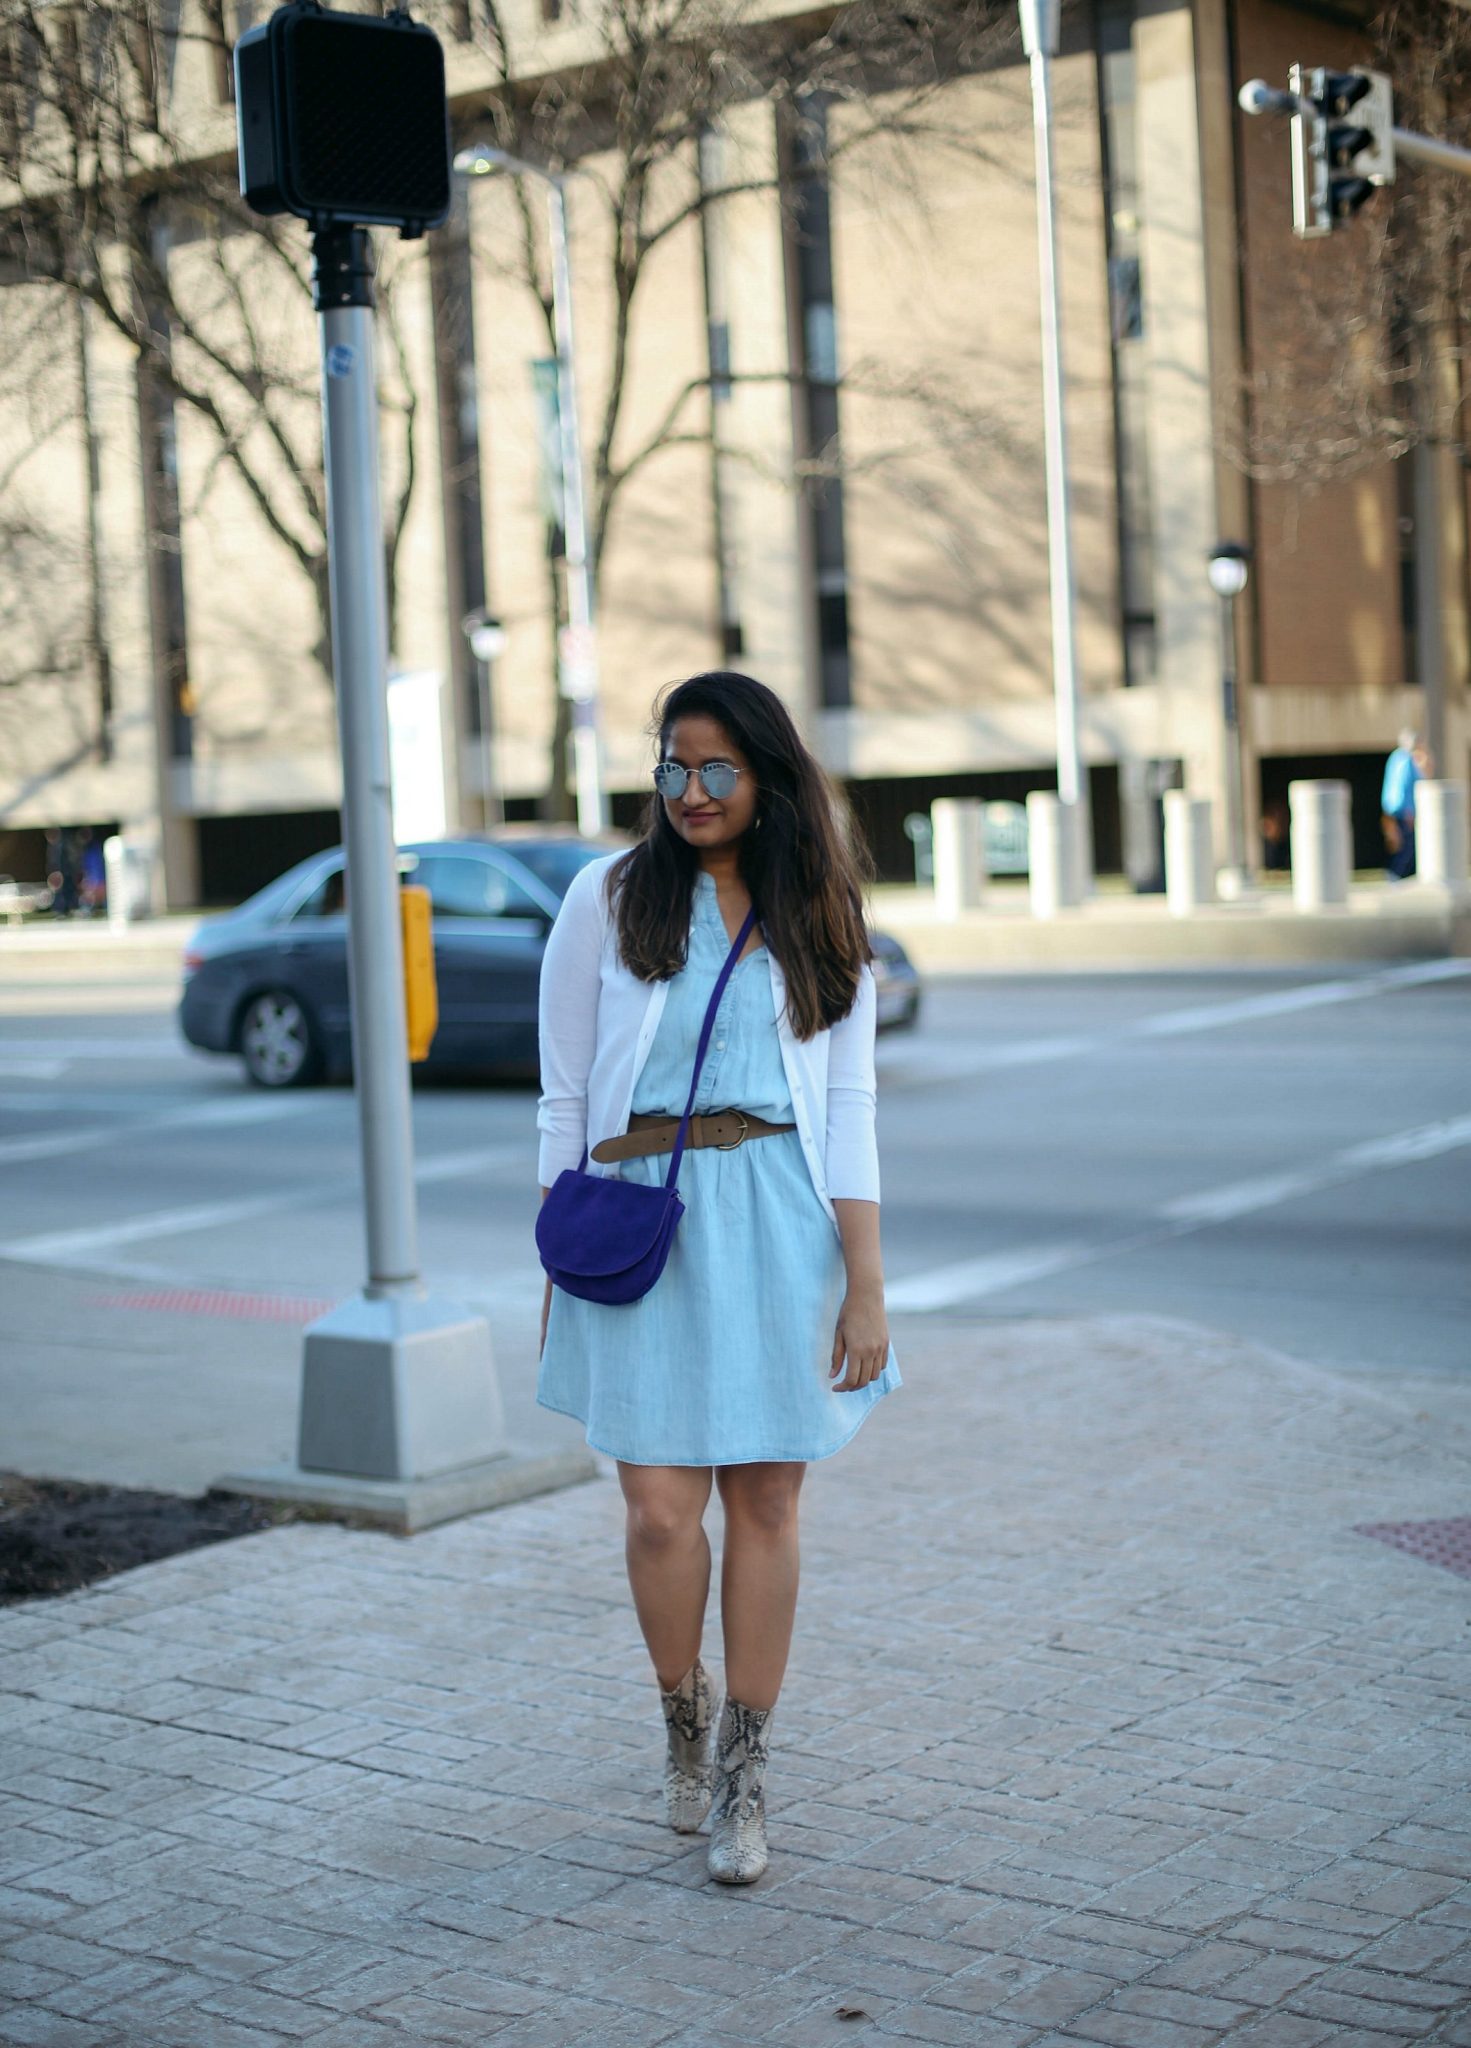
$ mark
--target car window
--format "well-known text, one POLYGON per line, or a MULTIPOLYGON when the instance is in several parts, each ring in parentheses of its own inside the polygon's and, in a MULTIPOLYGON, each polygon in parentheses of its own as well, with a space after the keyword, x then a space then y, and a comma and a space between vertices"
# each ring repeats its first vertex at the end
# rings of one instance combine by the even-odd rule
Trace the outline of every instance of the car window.
POLYGON ((604 858, 615 849, 603 843, 569 840, 542 842, 517 842, 509 849, 517 860, 559 896, 563 896, 577 872, 592 861, 604 858))
POLYGON ((542 916, 540 908, 523 888, 497 864, 471 855, 421 856, 413 880, 429 890, 433 915, 442 918, 473 917, 477 918, 542 916))
POLYGON ((292 914, 291 922, 306 921, 342 914, 346 907, 346 872, 341 864, 328 869, 320 878, 309 894, 292 914))

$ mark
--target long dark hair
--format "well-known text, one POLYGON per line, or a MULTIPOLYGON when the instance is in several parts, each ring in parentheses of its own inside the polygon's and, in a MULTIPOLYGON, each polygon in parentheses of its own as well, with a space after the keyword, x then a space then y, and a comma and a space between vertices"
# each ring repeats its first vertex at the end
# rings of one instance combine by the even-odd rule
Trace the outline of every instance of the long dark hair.
MULTIPOLYGON (((744 674, 721 671, 698 674, 661 693, 650 729, 662 754, 677 720, 704 715, 719 724, 750 762, 758 790, 754 822, 739 844, 740 869, 762 922, 765 939, 785 974, 788 1017, 797 1038, 807 1040, 851 1012, 870 952, 861 893, 872 872, 870 858, 839 792, 803 742, 786 707, 771 689, 744 674)), ((641 841, 611 870, 609 885, 623 962, 643 980, 667 980, 684 966, 698 855, 674 829, 656 792, 651 792, 641 823, 641 841)))

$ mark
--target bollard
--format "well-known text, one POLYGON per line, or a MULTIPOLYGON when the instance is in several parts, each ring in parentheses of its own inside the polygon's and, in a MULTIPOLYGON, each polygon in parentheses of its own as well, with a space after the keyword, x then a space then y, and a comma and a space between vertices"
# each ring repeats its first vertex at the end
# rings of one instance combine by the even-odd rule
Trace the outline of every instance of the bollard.
POLYGON ((103 841, 107 917, 110 928, 117 930, 152 914, 155 858, 148 840, 135 836, 113 834, 103 841))
POLYGON ((1173 917, 1186 917, 1215 900, 1215 887, 1211 800, 1193 796, 1182 790, 1168 790, 1163 797, 1167 909, 1173 917))
POLYGON ((1074 842, 1077 822, 1076 806, 1064 802, 1051 791, 1032 791, 1026 799, 1028 834, 1030 902, 1032 915, 1040 920, 1050 918, 1080 903, 1079 868, 1074 842))
POLYGON ((936 799, 931 806, 934 885, 937 914, 944 919, 956 919, 964 910, 978 908, 984 901, 986 870, 984 834, 984 805, 977 799, 936 799))
POLYGON ((1303 780, 1288 784, 1293 898, 1296 910, 1310 911, 1347 906, 1351 871, 1350 794, 1348 783, 1340 780, 1303 780))
POLYGON ((1471 858, 1468 848, 1468 786, 1460 781, 1420 779, 1414 789, 1417 879, 1463 893, 1468 885, 1468 862, 1471 858))

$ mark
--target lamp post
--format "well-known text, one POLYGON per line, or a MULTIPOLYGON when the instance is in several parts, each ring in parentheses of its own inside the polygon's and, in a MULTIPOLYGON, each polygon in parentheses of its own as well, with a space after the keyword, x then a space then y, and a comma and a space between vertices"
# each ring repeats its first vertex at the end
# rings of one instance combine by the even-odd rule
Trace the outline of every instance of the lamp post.
POLYGON ((1218 879, 1223 895, 1239 898, 1251 888, 1251 871, 1246 857, 1243 772, 1237 674, 1235 602, 1247 586, 1251 556, 1249 545, 1221 540, 1210 551, 1207 568, 1209 581, 1221 602, 1222 653, 1222 700, 1224 771, 1227 818, 1227 865, 1218 879))
POLYGON ((479 142, 458 152, 453 159, 455 173, 472 178, 506 172, 538 178, 547 186, 552 272, 554 341, 556 350, 559 439, 568 619, 558 638, 558 690, 570 701, 578 827, 583 836, 596 836, 605 826, 597 711, 599 683, 593 581, 588 552, 586 511, 578 407, 565 175, 479 142))
POLYGON ((494 725, 490 667, 506 645, 506 634, 500 620, 480 609, 467 615, 462 622, 462 629, 476 665, 478 717, 481 746, 482 776, 482 823, 487 826, 504 822, 504 806, 498 780, 494 772, 494 725))
POLYGON ((1061 0, 1020 0, 1021 33, 1031 77, 1036 175, 1036 202, 1040 281, 1045 459, 1058 793, 1063 809, 1065 868, 1061 881, 1062 902, 1077 904, 1088 891, 1091 875, 1091 835, 1080 751, 1074 615, 1075 581, 1071 544, 1061 321, 1061 298, 1056 256, 1055 198, 1052 161, 1050 61, 1058 52, 1061 0))

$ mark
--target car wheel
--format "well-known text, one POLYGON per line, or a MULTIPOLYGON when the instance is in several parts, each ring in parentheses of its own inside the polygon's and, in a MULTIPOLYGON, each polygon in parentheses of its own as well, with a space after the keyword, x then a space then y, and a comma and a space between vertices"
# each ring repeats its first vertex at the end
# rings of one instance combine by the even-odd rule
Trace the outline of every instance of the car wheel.
POLYGON ((320 1055, 311 1019, 301 1002, 287 990, 275 989, 253 996, 241 1016, 238 1044, 248 1077, 258 1086, 279 1089, 304 1084, 315 1078, 320 1069, 320 1055))

